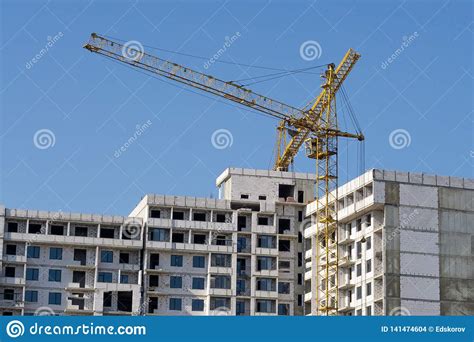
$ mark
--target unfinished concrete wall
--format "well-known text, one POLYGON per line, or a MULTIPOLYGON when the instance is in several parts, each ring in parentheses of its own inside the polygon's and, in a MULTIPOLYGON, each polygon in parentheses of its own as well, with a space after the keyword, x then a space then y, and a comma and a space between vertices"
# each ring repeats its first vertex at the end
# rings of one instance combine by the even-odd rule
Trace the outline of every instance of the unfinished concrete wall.
POLYGON ((439 236, 440 256, 440 289, 441 311, 441 315, 474 315, 474 191, 457 189, 441 188, 439 197, 440 215, 440 232, 439 236))

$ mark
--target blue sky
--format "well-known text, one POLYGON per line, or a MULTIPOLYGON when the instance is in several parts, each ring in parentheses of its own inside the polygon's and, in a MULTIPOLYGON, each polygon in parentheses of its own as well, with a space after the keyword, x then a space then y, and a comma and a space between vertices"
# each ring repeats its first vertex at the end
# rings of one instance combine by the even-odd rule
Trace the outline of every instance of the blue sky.
MULTIPOLYGON (((237 108, 148 76, 93 54, 82 48, 92 31, 127 41, 135 40, 141 43, 146 51, 227 80, 243 79, 263 75, 271 71, 229 63, 237 63, 284 69, 298 69, 339 61, 350 46, 363 55, 344 84, 365 137, 365 167, 393 169, 473 178, 473 69, 472 40, 473 32, 472 5, 469 1, 182 1, 1 1, 1 168, 0 201, 9 207, 115 214, 127 214, 145 193, 199 196, 217 196, 214 180, 225 167, 269 168, 275 139, 276 120, 237 108), (198 56, 214 56, 229 37, 239 36, 222 55, 206 69, 205 60, 151 49, 155 47, 198 56), (232 144, 219 150, 212 143, 213 133, 222 129, 230 131, 232 144), (302 45, 311 41, 317 42, 317 55, 304 58, 299 51, 302 45), (137 125, 146 127, 137 135, 137 125)), ((298 107, 317 96, 321 82, 319 75, 313 73, 290 76, 249 86, 255 91, 298 107)), ((357 144, 341 141, 340 168, 341 183, 359 172, 357 144)), ((314 162, 300 153, 295 164, 295 171, 314 172, 314 162)))

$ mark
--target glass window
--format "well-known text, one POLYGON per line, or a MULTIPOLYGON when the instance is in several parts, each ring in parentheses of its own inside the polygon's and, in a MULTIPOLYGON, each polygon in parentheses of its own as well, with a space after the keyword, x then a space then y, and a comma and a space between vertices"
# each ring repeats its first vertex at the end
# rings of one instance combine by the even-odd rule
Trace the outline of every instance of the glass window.
POLYGON ((98 282, 111 283, 112 283, 113 276, 111 272, 99 272, 98 275, 98 282))
POLYGON ((231 265, 231 255, 227 254, 212 254, 211 259, 211 266, 222 267, 230 267, 231 265))
POLYGON ((274 313, 275 311, 275 301, 271 300, 257 300, 256 302, 257 306, 256 311, 262 313, 274 313))
POLYGON ((283 294, 289 294, 290 292, 290 283, 288 282, 279 282, 278 285, 278 293, 283 294))
POLYGON ((192 302, 192 311, 204 311, 204 300, 198 299, 193 299, 192 302))
POLYGON ((366 240, 366 250, 370 250, 371 248, 371 237, 367 237, 366 240))
POLYGON ((356 269, 356 276, 361 276, 362 271, 361 264, 357 264, 356 269))
POLYGON ((49 296, 48 304, 53 305, 61 305, 61 293, 57 292, 51 292, 50 291, 49 296))
POLYGON ((275 260, 277 259, 270 257, 258 257, 257 260, 257 269, 258 271, 263 270, 274 270, 276 265, 275 260))
POLYGON ((181 311, 182 305, 182 299, 180 298, 170 298, 169 303, 169 310, 180 311, 181 311))
POLYGON ((183 265, 183 256, 179 255, 171 255, 171 266, 178 267, 182 267, 183 265))
POLYGON ((192 278, 192 288, 195 289, 204 289, 205 278, 196 277, 194 278, 192 278))
POLYGON ((62 260, 62 248, 58 248, 52 247, 50 248, 49 259, 54 260, 62 260))
POLYGON ((275 283, 276 283, 275 279, 269 278, 257 278, 257 290, 264 291, 275 291, 275 283))
POLYGON ((193 256, 193 267, 196 268, 204 268, 205 266, 205 257, 203 256, 193 256))
POLYGON ((113 263, 113 251, 109 251, 103 250, 101 252, 101 262, 106 263, 113 263))
POLYGON ((361 299, 362 295, 362 290, 361 286, 360 286, 356 288, 356 299, 361 299))
POLYGON ((39 258, 40 252, 40 247, 38 246, 28 246, 27 249, 27 257, 30 258, 39 258))
POLYGON ((158 228, 152 228, 151 231, 150 236, 150 240, 155 241, 169 241, 169 231, 168 229, 158 228))
POLYGON ((264 235, 259 235, 258 238, 258 242, 257 246, 261 248, 275 248, 276 246, 276 240, 274 236, 264 235))
POLYGON ((289 304, 278 304, 278 315, 289 315, 289 304))
POLYGON ((49 270, 48 281, 55 282, 61 282, 61 270, 53 269, 51 269, 49 270))
POLYGON ((182 288, 182 277, 178 276, 171 276, 170 279, 170 288, 182 288))
POLYGON ((124 284, 128 284, 129 282, 129 275, 124 275, 123 273, 120 277, 120 283, 124 284))
POLYGON ((369 260, 371 259, 367 260, 366 265, 366 273, 367 273, 371 272, 372 268, 371 266, 372 266, 371 260, 369 260))
POLYGON ((30 280, 37 281, 39 277, 39 269, 35 268, 27 268, 26 273, 26 280, 30 280))
POLYGON ((211 288, 228 289, 232 288, 231 287, 231 280, 230 276, 218 275, 216 275, 211 277, 211 288))
POLYGON ((372 293, 372 285, 371 283, 367 283, 366 288, 366 296, 370 296, 372 293))
POLYGON ((37 302, 38 300, 38 291, 28 290, 26 291, 25 292, 25 301, 28 302, 37 302))

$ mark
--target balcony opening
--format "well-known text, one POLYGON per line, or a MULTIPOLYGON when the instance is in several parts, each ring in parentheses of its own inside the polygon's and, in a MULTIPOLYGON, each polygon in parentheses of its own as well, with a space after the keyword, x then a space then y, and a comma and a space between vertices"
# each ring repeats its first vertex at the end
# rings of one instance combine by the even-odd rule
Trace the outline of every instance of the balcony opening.
POLYGON ((205 222, 206 220, 206 213, 202 212, 196 212, 194 213, 193 214, 193 219, 194 221, 198 221, 205 222))
POLYGON ((238 221, 237 225, 238 231, 241 231, 247 228, 247 216, 238 216, 238 221))
POLYGON ((175 243, 184 243, 185 234, 184 233, 174 232, 173 231, 172 238, 172 242, 175 243))
POLYGON ((258 225, 262 225, 266 226, 269 225, 269 219, 270 218, 266 217, 259 216, 258 219, 258 225))
POLYGON ((196 244, 206 244, 206 235, 204 234, 194 234, 193 237, 193 243, 196 244))
POLYGON ((16 222, 8 222, 7 227, 7 232, 18 232, 18 223, 16 222))
POLYGON ((298 203, 304 203, 304 191, 298 191, 298 197, 297 199, 298 203))
POLYGON ((113 239, 114 237, 115 229, 113 228, 101 228, 100 231, 100 237, 103 238, 109 238, 113 239))
POLYGON ((88 228, 86 227, 75 227, 74 234, 75 236, 86 237, 88 236, 88 228))
POLYGON ((291 250, 291 244, 289 240, 279 240, 279 251, 284 252, 290 252, 291 250))
POLYGON ((130 260, 130 254, 125 252, 120 252, 119 257, 119 263, 124 264, 129 264, 130 260))
POLYGON ((74 253, 73 260, 76 261, 80 261, 80 265, 86 265, 86 261, 87 251, 86 249, 74 249, 74 253))
POLYGON ((154 313, 154 310, 158 309, 158 298, 156 297, 150 297, 149 300, 148 309, 148 313, 154 313))
POLYGON ((28 229, 28 233, 33 234, 41 234, 42 232, 42 225, 40 224, 30 223, 28 229))
POLYGON ((73 275, 72 280, 73 283, 79 283, 79 285, 81 288, 85 288, 86 274, 84 271, 73 271, 73 275))
POLYGON ((161 211, 157 209, 151 209, 150 212, 150 218, 161 218, 161 211))
POLYGON ((131 312, 132 310, 132 302, 133 300, 132 295, 132 291, 120 291, 118 292, 117 301, 117 307, 118 311, 131 312))
POLYGON ((159 285, 159 276, 157 275, 150 275, 149 278, 149 287, 158 287, 159 285))
POLYGON ((157 265, 158 267, 159 265, 159 254, 151 254, 150 257, 150 269, 155 269, 157 265))
POLYGON ((10 244, 6 245, 6 254, 9 255, 16 255, 17 253, 17 246, 13 244, 10 244))
POLYGON ((218 214, 220 213, 216 214, 216 222, 223 223, 227 222, 226 221, 226 215, 224 214, 218 214))
POLYGON ((103 297, 103 307, 111 307, 112 305, 112 292, 104 292, 103 297))
POLYGON ((289 219, 279 219, 279 223, 278 227, 279 231, 279 234, 282 234, 289 233, 291 228, 291 220, 289 219))
POLYGON ((293 199, 294 201, 294 194, 295 190, 294 189, 294 185, 279 184, 279 196, 277 196, 281 199, 284 199, 286 202, 289 198, 290 200, 293 199))
POLYGON ((53 235, 64 235, 64 226, 60 225, 52 225, 50 230, 50 234, 53 235))
POLYGON ((173 211, 172 219, 175 220, 184 220, 184 212, 182 211, 173 211))

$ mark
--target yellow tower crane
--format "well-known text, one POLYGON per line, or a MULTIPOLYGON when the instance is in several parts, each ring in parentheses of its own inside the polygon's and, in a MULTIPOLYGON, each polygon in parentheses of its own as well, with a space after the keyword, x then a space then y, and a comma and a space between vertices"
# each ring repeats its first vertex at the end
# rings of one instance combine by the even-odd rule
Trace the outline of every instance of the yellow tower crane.
POLYGON ((323 76, 325 80, 321 92, 317 98, 301 110, 297 108, 256 93, 233 82, 227 82, 144 52, 139 48, 120 43, 92 32, 89 41, 83 46, 88 50, 153 74, 162 76, 240 104, 280 120, 277 130, 277 149, 274 170, 287 172, 301 146, 305 144, 306 156, 316 160, 316 205, 317 209, 315 246, 316 252, 316 268, 315 275, 312 279, 316 285, 316 315, 338 315, 338 235, 337 198, 338 176, 338 138, 341 137, 365 140, 361 132, 350 133, 339 130, 336 111, 336 94, 360 56, 354 49, 349 49, 338 66, 329 64, 323 76))

